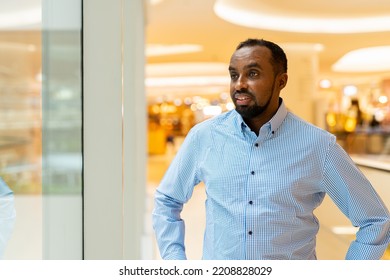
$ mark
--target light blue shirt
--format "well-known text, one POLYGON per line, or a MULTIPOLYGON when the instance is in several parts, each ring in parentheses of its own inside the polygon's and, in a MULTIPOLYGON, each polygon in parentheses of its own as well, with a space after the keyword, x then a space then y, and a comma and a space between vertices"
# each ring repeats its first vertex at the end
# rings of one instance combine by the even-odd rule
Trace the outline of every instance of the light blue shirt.
POLYGON ((16 214, 15 210, 14 201, 14 195, 12 191, 0 176, 0 259, 2 259, 8 242, 11 236, 14 226, 16 214))
POLYGON ((335 136, 302 120, 287 110, 283 101, 277 112, 269 122, 262 126, 258 136, 250 130, 238 113, 234 110, 205 121, 193 127, 167 171, 155 194, 155 207, 153 211, 153 223, 162 259, 186 259, 184 240, 185 227, 180 215, 183 205, 191 198, 194 187, 202 181, 205 185, 206 198, 206 225, 203 248, 203 259, 241 259, 245 260, 264 259, 270 260, 279 259, 316 259, 316 235, 319 229, 319 222, 313 213, 327 193, 340 209, 359 230, 346 255, 346 259, 380 259, 390 241, 390 217, 389 212, 369 182, 362 174, 346 153, 336 142, 335 136))

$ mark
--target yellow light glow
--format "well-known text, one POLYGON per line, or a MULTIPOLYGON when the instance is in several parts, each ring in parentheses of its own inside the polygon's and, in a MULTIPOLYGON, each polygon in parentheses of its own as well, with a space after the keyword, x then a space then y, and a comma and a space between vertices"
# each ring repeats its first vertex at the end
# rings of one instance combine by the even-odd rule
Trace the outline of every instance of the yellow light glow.
POLYGON ((332 113, 330 113, 326 115, 326 120, 327 124, 329 127, 333 127, 336 126, 337 122, 336 119, 336 115, 332 113))
POLYGON ((344 127, 345 131, 348 132, 353 132, 355 130, 356 126, 356 118, 354 118, 348 117, 345 122, 344 127))

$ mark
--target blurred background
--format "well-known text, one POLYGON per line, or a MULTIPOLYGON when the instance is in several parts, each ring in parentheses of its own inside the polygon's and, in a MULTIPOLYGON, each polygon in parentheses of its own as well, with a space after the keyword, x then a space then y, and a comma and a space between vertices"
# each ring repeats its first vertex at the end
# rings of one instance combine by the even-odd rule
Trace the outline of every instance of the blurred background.
MULTIPOLYGON (((231 55, 238 43, 248 38, 263 38, 277 43, 285 49, 289 60, 289 83, 281 94, 290 110, 310 122, 335 134, 338 140, 370 180, 389 208, 390 206, 390 102, 390 2, 386 0, 359 1, 309 0, 287 1, 251 0, 144 0, 138 14, 143 16, 144 52, 144 83, 146 126, 146 162, 145 206, 144 236, 147 244, 145 258, 159 258, 149 221, 153 193, 169 164, 190 128, 197 123, 234 108, 229 95, 228 63, 231 55)), ((83 258, 83 82, 82 73, 83 51, 83 4, 91 1, 29 0, 10 1, 0 0, 0 175, 14 193, 17 215, 10 239, 5 248, 4 259, 83 258)), ((327 198, 317 212, 321 223, 318 257, 322 259, 342 259, 356 231, 327 198)), ((193 199, 184 209, 183 216, 186 220, 189 258, 200 259, 204 217, 204 188, 200 184, 195 190, 193 199)), ((387 252, 384 259, 390 258, 387 252)))
MULTIPOLYGON (((238 43, 248 38, 263 38, 280 44, 286 51, 289 61, 289 83, 281 94, 290 110, 310 122, 335 134, 339 142, 348 152, 373 183, 388 205, 390 204, 390 191, 388 187, 390 156, 390 113, 389 108, 390 80, 390 31, 386 24, 390 21, 389 1, 289 1, 253 0, 181 1, 167 0, 163 1, 152 1, 152 5, 148 12, 146 28, 147 47, 146 83, 149 123, 149 161, 148 181, 153 191, 170 162, 170 156, 175 153, 188 130, 193 125, 215 115, 234 108, 229 95, 227 68, 231 54, 238 43)), ((324 259, 342 259, 349 243, 354 238, 355 230, 329 200, 325 199, 324 203, 316 212, 322 224, 318 240, 318 257, 324 259)), ((203 202, 205 198, 202 185, 195 190, 194 198, 184 210, 184 216, 191 221, 204 221, 203 202)), ((201 247, 203 227, 187 221, 187 235, 190 257, 199 258, 201 254, 201 247)))

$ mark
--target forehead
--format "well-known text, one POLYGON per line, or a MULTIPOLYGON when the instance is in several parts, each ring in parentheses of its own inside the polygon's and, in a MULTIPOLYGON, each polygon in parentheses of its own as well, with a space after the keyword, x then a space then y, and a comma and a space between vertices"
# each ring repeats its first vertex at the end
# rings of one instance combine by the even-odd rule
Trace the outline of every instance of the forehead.
POLYGON ((272 55, 270 50, 266 47, 262 46, 250 46, 248 47, 244 47, 235 51, 232 56, 230 62, 230 66, 232 67, 236 67, 243 66, 256 63, 260 66, 263 67, 268 67, 266 66, 272 67, 271 63, 271 59, 272 55))

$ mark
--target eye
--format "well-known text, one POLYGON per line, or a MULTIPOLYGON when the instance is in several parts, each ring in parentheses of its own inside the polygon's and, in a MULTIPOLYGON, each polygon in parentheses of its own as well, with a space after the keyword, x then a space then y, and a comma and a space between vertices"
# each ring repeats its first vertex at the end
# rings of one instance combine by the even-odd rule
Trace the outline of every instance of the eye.
POLYGON ((230 77, 232 80, 236 80, 238 77, 237 73, 231 72, 230 73, 230 77))
POLYGON ((258 72, 256 71, 250 71, 249 73, 249 77, 254 77, 258 76, 258 72))

